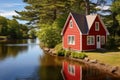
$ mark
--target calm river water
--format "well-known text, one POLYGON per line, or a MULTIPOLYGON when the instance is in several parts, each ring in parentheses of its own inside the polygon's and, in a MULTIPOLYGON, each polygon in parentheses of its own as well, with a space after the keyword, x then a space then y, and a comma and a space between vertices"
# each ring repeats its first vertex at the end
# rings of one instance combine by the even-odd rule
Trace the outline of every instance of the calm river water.
MULTIPOLYGON (((69 63, 71 65, 72 63, 73 68, 72 73, 73 71, 74 75, 71 75, 68 73, 63 74, 74 78, 77 71, 74 71, 76 67, 75 67, 76 65, 83 68, 81 68, 82 71, 80 75, 75 77, 82 77, 81 78, 81 80, 120 80, 120 78, 116 78, 109 75, 103 72, 96 69, 97 68, 90 67, 87 65, 82 63, 78 63, 70 60, 65 59, 61 57, 55 57, 45 54, 44 53, 42 49, 41 49, 39 45, 39 41, 36 39, 30 39, 26 40, 14 40, 6 42, 0 42, 0 80, 63 80, 63 77, 61 73, 62 66, 64 62, 68 64, 68 69, 69 67, 69 63)), ((74 80, 78 78, 76 78, 72 79, 72 78, 69 80, 74 80)), ((69 69, 68 70, 69 73, 69 69)))

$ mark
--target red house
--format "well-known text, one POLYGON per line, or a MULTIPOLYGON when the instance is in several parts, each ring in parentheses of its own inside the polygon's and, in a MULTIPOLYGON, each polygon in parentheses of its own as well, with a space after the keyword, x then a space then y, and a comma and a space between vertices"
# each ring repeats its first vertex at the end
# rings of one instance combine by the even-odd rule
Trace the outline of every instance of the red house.
POLYGON ((73 50, 82 51, 86 51, 98 49, 103 47, 103 45, 105 45, 107 39, 107 35, 109 35, 109 33, 107 29, 104 24, 99 15, 95 14, 89 15, 82 15, 74 13, 70 13, 67 19, 61 34, 62 35, 63 47, 65 49, 69 49, 69 48, 73 50))
POLYGON ((62 70, 61 70, 64 80, 82 80, 82 67, 79 65, 71 64, 67 62, 63 62, 62 66, 62 70))

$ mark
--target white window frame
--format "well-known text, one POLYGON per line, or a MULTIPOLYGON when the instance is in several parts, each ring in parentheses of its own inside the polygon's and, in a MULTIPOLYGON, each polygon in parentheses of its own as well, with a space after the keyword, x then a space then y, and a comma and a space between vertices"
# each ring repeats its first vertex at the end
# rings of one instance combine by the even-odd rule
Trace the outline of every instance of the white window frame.
POLYGON ((68 71, 71 75, 75 75, 75 65, 73 65, 69 64, 68 67, 68 71))
POLYGON ((99 26, 99 22, 95 22, 95 31, 99 31, 100 27, 99 26))
POLYGON ((69 25, 70 28, 73 28, 73 22, 74 21, 70 20, 69 25))
POLYGON ((105 43, 105 36, 101 36, 101 44, 104 45, 105 43))
POLYGON ((95 36, 87 36, 87 45, 95 45, 95 36))
POLYGON ((68 35, 68 45, 75 45, 75 35, 68 35), (74 41, 69 41, 71 40, 72 40, 72 36, 74 41), (69 39, 70 39, 70 40, 69 40, 69 39))

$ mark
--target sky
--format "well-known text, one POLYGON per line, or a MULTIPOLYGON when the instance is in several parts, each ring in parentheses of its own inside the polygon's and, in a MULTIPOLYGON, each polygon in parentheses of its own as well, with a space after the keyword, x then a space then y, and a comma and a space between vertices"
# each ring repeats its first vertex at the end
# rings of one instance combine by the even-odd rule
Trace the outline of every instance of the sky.
MULTIPOLYGON (((24 10, 24 7, 27 5, 23 2, 22 1, 24 0, 0 0, 0 16, 3 16, 7 18, 12 19, 13 14, 14 15, 18 15, 19 14, 15 13, 15 10, 20 11, 24 10)), ((20 22, 22 22, 21 20, 20 22)))

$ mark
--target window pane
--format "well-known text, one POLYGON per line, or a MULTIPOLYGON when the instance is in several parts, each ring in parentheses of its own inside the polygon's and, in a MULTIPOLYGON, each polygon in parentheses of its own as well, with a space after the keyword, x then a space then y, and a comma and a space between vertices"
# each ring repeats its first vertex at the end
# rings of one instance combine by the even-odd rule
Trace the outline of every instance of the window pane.
POLYGON ((95 30, 98 31, 99 31, 99 22, 96 22, 95 25, 95 30))
POLYGON ((94 40, 95 42, 94 37, 94 36, 87 36, 87 45, 94 45, 94 40))
POLYGON ((72 44, 74 44, 74 36, 72 36, 72 44))
POLYGON ((87 40, 87 44, 90 45, 90 37, 88 35, 87 40))
POLYGON ((71 19, 69 24, 70 26, 71 29, 73 26, 72 20, 71 19))
POLYGON ((68 44, 70 44, 74 45, 75 43, 75 36, 68 36, 68 44))
POLYGON ((69 35, 68 40, 69 45, 71 42, 71 37, 69 35))

